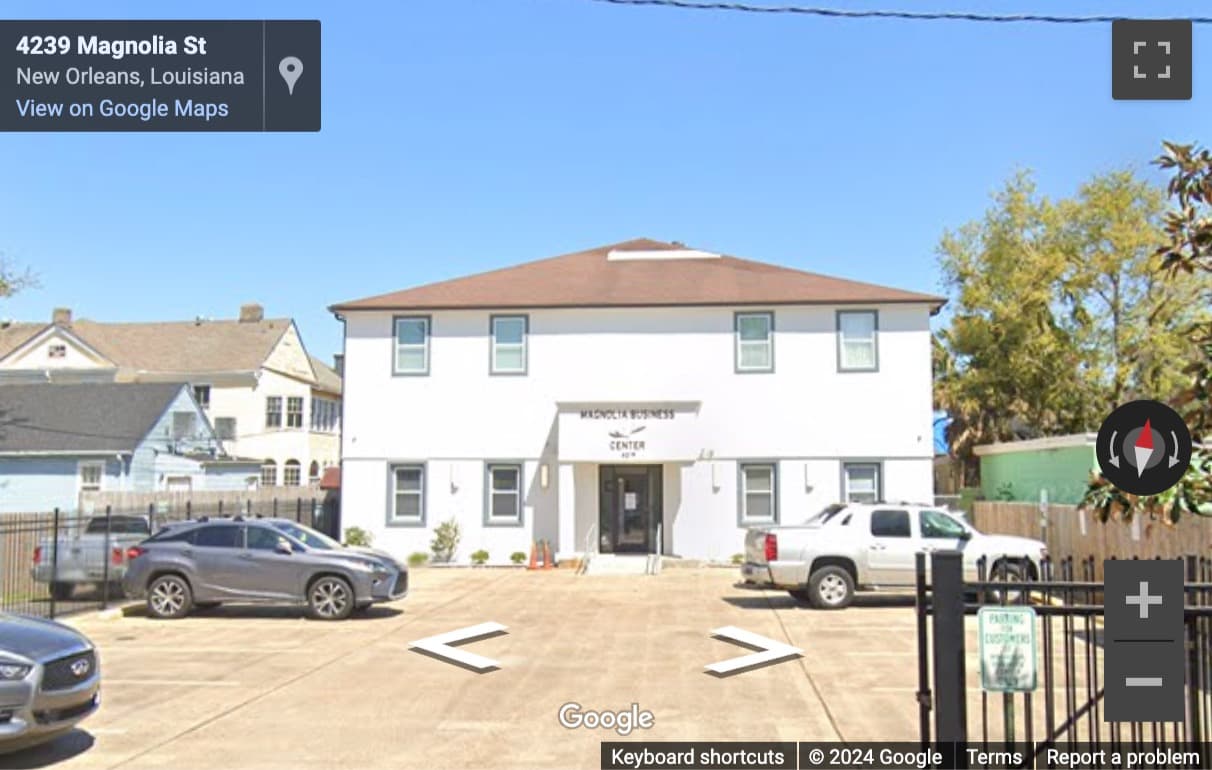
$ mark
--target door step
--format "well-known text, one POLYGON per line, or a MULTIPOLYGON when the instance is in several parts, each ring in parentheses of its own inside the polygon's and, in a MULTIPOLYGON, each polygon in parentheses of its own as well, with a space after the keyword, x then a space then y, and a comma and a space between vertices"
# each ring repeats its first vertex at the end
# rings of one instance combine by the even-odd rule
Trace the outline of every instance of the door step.
POLYGON ((637 575, 656 574, 659 570, 660 558, 654 555, 638 554, 634 555, 624 554, 593 554, 588 557, 588 562, 583 574, 592 575, 637 575))

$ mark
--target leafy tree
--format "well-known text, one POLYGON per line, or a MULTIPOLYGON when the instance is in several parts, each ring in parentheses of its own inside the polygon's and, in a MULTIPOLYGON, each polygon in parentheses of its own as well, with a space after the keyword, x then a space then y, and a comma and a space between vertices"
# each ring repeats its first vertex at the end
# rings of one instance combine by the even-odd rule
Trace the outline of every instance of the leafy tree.
POLYGON ((1116 404, 1139 397, 1168 398, 1179 390, 1183 380, 1173 362, 1191 356, 1184 332, 1197 318, 1208 318, 1207 305, 1197 300, 1208 281, 1179 285, 1163 280, 1156 270, 1155 249, 1162 236, 1163 193, 1125 170, 1091 178, 1073 197, 1054 201, 1040 195, 1029 172, 1017 173, 1000 190, 983 218, 944 235, 939 246, 940 262, 953 313, 950 325, 936 333, 934 356, 937 405, 954 418, 949 433, 953 452, 972 466, 971 449, 978 444, 1037 435, 1052 435, 1093 430, 1116 404))
POLYGON ((9 297, 26 288, 33 288, 38 285, 37 276, 28 269, 20 269, 4 258, 4 254, 0 253, 0 300, 9 297))
POLYGON ((1131 518, 1136 512, 1162 516, 1164 521, 1174 523, 1186 512, 1212 516, 1212 448, 1200 443, 1212 438, 1212 321, 1206 311, 1212 304, 1212 188, 1212 154, 1207 149, 1167 142, 1154 164, 1173 173, 1167 189, 1173 206, 1164 218, 1163 232, 1154 255, 1161 275, 1167 285, 1175 287, 1203 313, 1196 313, 1184 329, 1186 361, 1175 367, 1184 379, 1182 388, 1168 400, 1185 420, 1196 443, 1188 471, 1176 486, 1158 496, 1138 497, 1117 489, 1101 476, 1093 478, 1083 501, 1104 520, 1112 517, 1131 518))

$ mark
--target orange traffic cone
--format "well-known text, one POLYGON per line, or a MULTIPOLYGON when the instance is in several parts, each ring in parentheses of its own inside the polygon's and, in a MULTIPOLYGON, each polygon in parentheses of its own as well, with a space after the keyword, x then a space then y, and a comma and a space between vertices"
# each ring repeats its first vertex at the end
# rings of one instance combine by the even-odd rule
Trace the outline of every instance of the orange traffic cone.
POLYGON ((530 553, 529 561, 527 569, 530 570, 535 570, 538 568, 537 563, 537 550, 535 542, 532 540, 532 547, 530 553))
POLYGON ((543 569, 548 570, 553 568, 553 562, 552 553, 549 541, 545 540, 543 541, 544 555, 544 562, 543 569))

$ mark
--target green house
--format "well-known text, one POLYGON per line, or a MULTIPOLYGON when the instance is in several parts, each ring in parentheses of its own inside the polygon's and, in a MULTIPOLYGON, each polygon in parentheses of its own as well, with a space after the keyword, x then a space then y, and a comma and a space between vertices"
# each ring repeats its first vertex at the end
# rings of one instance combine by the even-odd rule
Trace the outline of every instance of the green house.
POLYGON ((975 448, 975 454, 979 457, 982 495, 987 499, 1038 502, 1041 498, 1041 492, 1046 490, 1049 503, 1074 504, 1080 502, 1089 481, 1091 471, 1097 469, 1095 449, 1097 433, 1087 433, 982 445, 975 448))

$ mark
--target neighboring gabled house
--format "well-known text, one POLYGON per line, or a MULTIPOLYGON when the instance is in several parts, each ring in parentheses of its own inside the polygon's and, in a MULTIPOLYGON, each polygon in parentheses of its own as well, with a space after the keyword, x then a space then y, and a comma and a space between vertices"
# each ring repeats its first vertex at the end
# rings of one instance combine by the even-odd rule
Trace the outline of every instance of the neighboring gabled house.
POLYGON ((256 460, 243 460, 225 455, 207 417, 194 398, 191 388, 183 383, 130 384, 122 383, 55 384, 0 386, 0 513, 77 509, 82 491, 242 490, 258 484, 260 462, 256 460))
POLYGON ((938 297, 834 278, 649 240, 636 240, 332 306, 345 323, 345 407, 341 480, 343 523, 372 531, 376 545, 400 553, 428 550, 435 526, 456 518, 463 533, 458 559, 482 547, 499 563, 543 537, 561 554, 628 551, 723 559, 742 551, 745 527, 771 523, 798 523, 836 500, 931 502, 933 445, 930 317, 944 302, 938 297))
POLYGON ((0 385, 22 383, 149 382, 188 382, 229 455, 258 458, 262 461, 261 484, 293 486, 317 483, 324 469, 339 463, 341 380, 335 371, 307 353, 294 322, 290 318, 266 319, 260 305, 244 305, 237 320, 198 320, 179 322, 119 323, 73 320, 70 310, 57 308, 49 324, 18 323, 0 324, 0 385))

